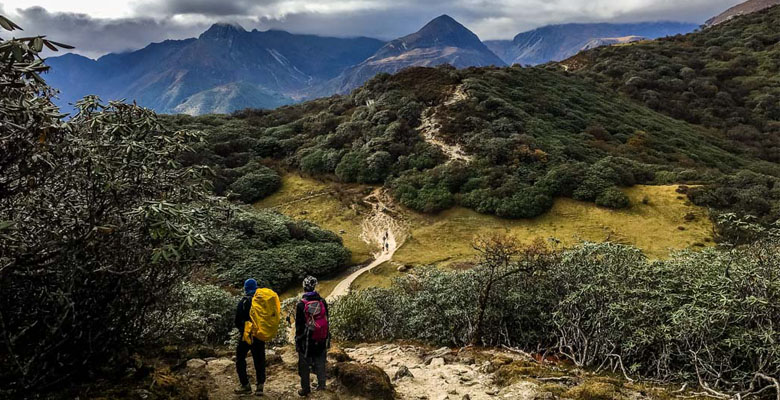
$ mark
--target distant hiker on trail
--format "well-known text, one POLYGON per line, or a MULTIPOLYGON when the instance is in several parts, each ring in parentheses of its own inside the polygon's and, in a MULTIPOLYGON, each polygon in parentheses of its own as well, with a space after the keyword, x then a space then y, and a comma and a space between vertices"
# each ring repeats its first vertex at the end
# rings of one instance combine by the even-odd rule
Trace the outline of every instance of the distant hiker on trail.
POLYGON ((265 343, 273 339, 278 329, 280 320, 280 302, 276 293, 270 289, 264 288, 258 289, 257 281, 253 279, 247 279, 244 284, 245 295, 238 303, 235 320, 235 325, 239 332, 239 340, 236 350, 236 368, 240 383, 239 387, 233 391, 237 394, 251 394, 252 390, 247 373, 246 356, 251 351, 256 373, 257 387, 255 394, 259 396, 263 395, 264 384, 266 380, 265 361, 265 343))
POLYGON ((330 345, 330 339, 328 317, 328 307, 326 302, 315 290, 317 283, 317 279, 308 275, 303 282, 304 294, 296 306, 295 329, 295 345, 299 356, 298 363, 298 371, 301 381, 301 388, 298 392, 300 396, 306 396, 311 392, 310 375, 313 370, 317 377, 317 390, 326 390, 326 365, 327 349, 330 345))

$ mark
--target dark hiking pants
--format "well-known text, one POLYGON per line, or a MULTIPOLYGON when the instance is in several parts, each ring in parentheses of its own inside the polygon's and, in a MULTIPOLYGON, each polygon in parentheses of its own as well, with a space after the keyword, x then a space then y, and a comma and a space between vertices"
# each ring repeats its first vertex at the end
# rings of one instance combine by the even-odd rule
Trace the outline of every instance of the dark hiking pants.
POLYGON ((256 373, 257 384, 260 385, 264 384, 266 379, 265 368, 265 342, 259 340, 255 338, 251 346, 241 339, 236 347, 236 368, 241 385, 245 386, 249 384, 249 379, 247 375, 247 367, 246 360, 247 354, 251 351, 256 373))
POLYGON ((298 364, 298 371, 301 381, 301 388, 305 391, 311 391, 310 375, 313 371, 316 374, 318 387, 320 389, 325 389, 326 379, 326 362, 327 354, 325 350, 317 354, 306 356, 302 353, 298 353, 299 357, 298 364))

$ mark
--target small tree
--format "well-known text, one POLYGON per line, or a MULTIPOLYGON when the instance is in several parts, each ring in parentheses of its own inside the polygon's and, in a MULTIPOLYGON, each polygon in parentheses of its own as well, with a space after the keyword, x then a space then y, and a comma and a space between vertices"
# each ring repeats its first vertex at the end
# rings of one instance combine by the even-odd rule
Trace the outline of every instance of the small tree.
POLYGON ((555 263, 558 257, 558 252, 545 244, 541 239, 537 239, 529 245, 522 245, 516 238, 499 233, 477 237, 471 246, 481 255, 478 267, 479 271, 475 274, 479 289, 478 302, 478 310, 476 326, 471 342, 475 345, 482 339, 487 308, 491 302, 493 293, 496 286, 511 277, 523 274, 530 275, 538 271, 542 271, 555 263))

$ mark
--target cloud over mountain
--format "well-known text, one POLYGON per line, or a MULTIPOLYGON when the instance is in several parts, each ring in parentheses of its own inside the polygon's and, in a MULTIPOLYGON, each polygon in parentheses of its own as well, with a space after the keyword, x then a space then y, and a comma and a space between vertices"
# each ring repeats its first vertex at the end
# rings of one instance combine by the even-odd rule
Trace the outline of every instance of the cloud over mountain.
POLYGON ((141 0, 116 6, 116 11, 111 13, 110 5, 102 7, 99 18, 88 15, 94 7, 93 1, 75 0, 65 3, 41 0, 42 7, 30 7, 27 0, 6 0, 4 10, 30 33, 43 34, 76 45, 80 53, 93 57, 106 53, 140 48, 150 42, 193 37, 216 21, 238 22, 248 29, 282 29, 295 33, 307 33, 334 36, 369 36, 384 39, 399 37, 415 29, 434 17, 446 13, 470 28, 482 39, 507 39, 522 31, 548 24, 572 22, 632 22, 652 20, 671 20, 700 23, 734 4, 739 0, 691 0, 683 2, 670 0, 641 0, 618 2, 607 0, 584 2, 577 0, 456 0, 452 1, 434 0, 423 2, 408 0, 352 0, 348 1, 312 0, 141 0))

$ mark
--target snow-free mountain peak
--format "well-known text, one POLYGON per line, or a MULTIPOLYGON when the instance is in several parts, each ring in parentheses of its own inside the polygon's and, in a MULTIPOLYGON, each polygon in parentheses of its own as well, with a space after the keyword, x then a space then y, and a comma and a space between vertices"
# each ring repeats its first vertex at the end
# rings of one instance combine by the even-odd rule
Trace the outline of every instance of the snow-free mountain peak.
POLYGON ((200 35, 198 39, 222 39, 232 37, 239 34, 245 33, 247 32, 240 24, 236 23, 223 22, 219 22, 214 24, 200 35))

